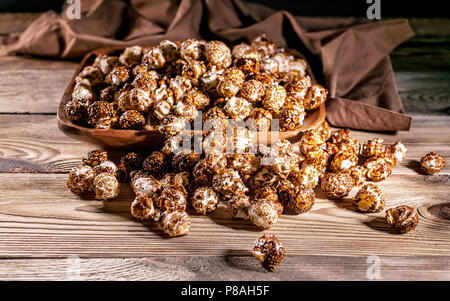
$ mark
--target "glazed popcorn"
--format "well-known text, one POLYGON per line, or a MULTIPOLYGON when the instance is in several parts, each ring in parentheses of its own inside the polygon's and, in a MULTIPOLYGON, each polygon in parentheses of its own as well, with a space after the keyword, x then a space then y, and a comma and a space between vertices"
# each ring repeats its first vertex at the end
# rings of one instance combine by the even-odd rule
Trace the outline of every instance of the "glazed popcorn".
POLYGON ((312 188, 316 187, 319 182, 321 175, 321 171, 317 165, 309 161, 309 162, 305 161, 300 169, 298 173, 298 183, 303 186, 306 187, 312 188))
POLYGON ((167 164, 167 162, 166 155, 164 154, 160 151, 155 151, 146 157, 142 164, 142 170, 151 174, 158 174, 162 172, 167 164))
POLYGON ((281 109, 285 102, 286 96, 286 91, 282 86, 278 85, 268 87, 265 91, 265 95, 262 101, 262 104, 263 108, 268 110, 272 112, 278 113, 281 109))
POLYGON ((95 198, 101 200, 106 200, 116 198, 119 194, 119 183, 116 177, 109 173, 99 173, 95 178, 93 183, 95 194, 95 198))
POLYGON ((185 211, 181 210, 176 210, 172 211, 167 211, 162 214, 159 220, 159 225, 162 230, 170 236, 173 237, 187 235, 191 227, 191 222, 189 214, 185 211))
POLYGON ((375 138, 377 139, 370 140, 363 144, 362 147, 361 154, 362 156, 367 158, 380 155, 383 154, 383 139, 381 138, 375 138))
POLYGON ((248 209, 248 217, 251 223, 262 229, 268 229, 272 227, 277 222, 283 211, 283 207, 280 202, 275 202, 264 199, 257 199, 253 201, 248 209))
POLYGON ((404 145, 404 144, 400 142, 400 141, 390 145, 386 145, 385 150, 386 152, 391 154, 394 156, 395 160, 397 163, 400 162, 406 157, 407 149, 404 145))
POLYGON ((262 108, 254 108, 251 112, 249 116, 254 122, 256 127, 257 131, 264 132, 268 132, 270 129, 271 125, 271 121, 273 117, 270 111, 266 110, 262 108))
POLYGON ((206 187, 201 187, 196 189, 191 199, 191 204, 197 213, 205 215, 208 213, 215 211, 219 202, 219 198, 212 188, 206 187))
POLYGON ((278 187, 278 193, 284 206, 288 208, 296 214, 299 214, 310 210, 314 203, 315 198, 315 194, 311 187, 307 187, 301 186, 297 186, 293 184, 288 181, 283 181, 285 182, 278 187))
POLYGON ((158 221, 161 213, 158 209, 154 206, 152 198, 146 195, 139 195, 133 200, 131 207, 131 214, 138 220, 143 222, 158 221))
POLYGON ((395 158, 390 154, 385 154, 377 157, 372 157, 368 159, 365 163, 365 167, 367 171, 366 174, 366 178, 371 181, 378 182, 383 180, 387 178, 392 172, 392 170, 395 165, 395 158))
POLYGON ((226 203, 227 208, 233 218, 238 219, 248 220, 249 218, 248 211, 252 203, 249 197, 245 194, 238 194, 240 195, 235 195, 230 198, 226 203))
POLYGON ((437 173, 438 173, 445 167, 446 163, 446 159, 442 156, 434 152, 430 152, 421 159, 420 164, 422 171, 430 175, 437 173))
POLYGON ((334 156, 332 160, 331 161, 330 166, 331 170, 335 171, 336 172, 342 172, 347 171, 351 168, 357 165, 358 161, 358 159, 357 155, 352 152, 348 151, 341 151, 334 155, 334 156))
POLYGON ((230 169, 225 169, 213 176, 212 185, 215 190, 223 195, 226 199, 230 199, 233 196, 248 192, 248 188, 244 184, 238 172, 234 170, 230 169))
POLYGON ((151 175, 147 175, 143 174, 144 175, 137 175, 131 179, 130 185, 135 195, 146 195, 150 197, 158 193, 161 188, 161 185, 158 179, 151 175))
POLYGON ((184 187, 176 185, 167 185, 162 187, 161 192, 157 198, 155 198, 155 203, 157 208, 164 212, 168 210, 187 210, 187 201, 186 196, 187 192, 185 191, 184 187))
POLYGON ((325 102, 327 98, 328 92, 328 90, 321 86, 316 84, 315 84, 310 87, 309 87, 303 103, 306 110, 313 110, 319 108, 321 104, 325 102))
POLYGON ((138 111, 134 110, 129 110, 125 112, 120 116, 120 118, 119 123, 121 128, 124 129, 140 129, 144 126, 146 121, 145 120, 144 116, 138 111))
POLYGON ((333 199, 339 199, 347 196, 353 187, 354 183, 353 178, 347 173, 338 172, 340 173, 326 173, 321 182, 321 188, 328 198, 333 199))
POLYGON ((91 151, 82 157, 82 161, 83 165, 88 165, 92 167, 94 167, 108 160, 107 152, 106 151, 98 150, 93 150, 95 151, 91 151))
POLYGON ((306 114, 303 106, 298 104, 290 104, 290 105, 283 107, 280 112, 278 116, 280 129, 283 131, 291 131, 295 130, 300 129, 303 124, 304 119, 306 114))
POLYGON ((254 242, 253 252, 253 256, 260 261, 263 267, 272 272, 276 269, 279 264, 284 260, 285 254, 285 249, 281 243, 276 236, 264 234, 254 242))
POLYGON ((417 212, 413 207, 403 205, 387 210, 386 213, 386 221, 392 228, 401 233, 406 233, 416 228, 419 222, 419 216, 417 212))
POLYGON ((94 172, 91 166, 87 165, 82 166, 73 168, 70 172, 66 184, 67 188, 71 190, 74 193, 80 195, 93 190, 93 183, 95 176, 94 172))
POLYGON ((111 161, 105 161, 100 164, 94 167, 93 169, 95 176, 96 176, 101 173, 109 173, 115 176, 116 176, 117 168, 117 166, 111 161))
POLYGON ((367 170, 366 169, 364 166, 354 166, 349 169, 349 173, 353 179, 354 181, 354 185, 357 186, 358 186, 365 182, 367 170))
POLYGON ((377 212, 381 211, 384 207, 385 203, 385 199, 383 194, 379 187, 373 184, 366 184, 359 190, 354 199, 353 202, 357 210, 363 212, 377 212))
POLYGON ((252 110, 252 106, 250 102, 249 102, 245 99, 241 97, 232 97, 227 100, 225 107, 224 105, 224 109, 225 111, 232 119, 241 120, 242 120, 249 116, 252 110))

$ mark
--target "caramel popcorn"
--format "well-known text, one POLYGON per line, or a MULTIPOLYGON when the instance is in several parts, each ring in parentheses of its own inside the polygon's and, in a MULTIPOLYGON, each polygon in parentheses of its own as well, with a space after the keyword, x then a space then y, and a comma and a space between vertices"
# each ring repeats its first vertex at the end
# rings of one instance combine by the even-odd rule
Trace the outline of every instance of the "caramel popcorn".
POLYGON ((242 87, 240 91, 239 92, 239 96, 244 98, 248 101, 253 104, 258 104, 264 95, 265 93, 265 88, 263 84, 259 81, 254 79, 251 79, 251 80, 244 82, 242 87))
POLYGON ((249 102, 245 99, 241 97, 232 97, 227 100, 225 107, 224 105, 224 108, 225 112, 232 118, 238 120, 242 120, 249 116, 252 110, 252 106, 250 102, 249 102))
POLYGON ((119 60, 121 64, 126 65, 136 65, 140 63, 141 62, 142 54, 143 52, 142 47, 137 46, 133 46, 125 49, 123 53, 119 56, 119 60))
POLYGON ((229 47, 224 43, 220 41, 211 41, 206 43, 205 48, 205 56, 208 62, 220 68, 226 68, 230 66, 231 64, 231 51, 229 47))
POLYGON ((94 167, 108 160, 107 152, 106 151, 98 150, 93 150, 95 151, 91 151, 82 157, 83 166, 84 165, 88 165, 92 167, 94 167))
POLYGON ((438 173, 445 167, 446 163, 446 159, 442 156, 434 152, 430 152, 421 159, 420 164, 422 171, 430 175, 437 173, 438 173))
POLYGON ((302 105, 294 104, 293 105, 289 105, 281 109, 279 116, 278 114, 280 129, 283 131, 291 131, 296 130, 301 128, 306 114, 302 105))
POLYGON ((150 197, 151 197, 160 191, 161 187, 161 185, 158 179, 157 180, 154 176, 148 175, 143 175, 141 176, 133 177, 131 180, 130 185, 135 195, 146 195, 150 197))
POLYGON ((249 220, 248 211, 251 205, 251 201, 249 197, 245 194, 239 194, 231 197, 226 203, 226 205, 228 210, 231 214, 233 218, 240 219, 249 220))
POLYGON ((295 214, 299 214, 310 210, 314 203, 315 197, 314 191, 311 188, 303 186, 297 186, 285 180, 278 188, 278 193, 280 197, 283 204, 286 207, 292 210, 295 214))
POLYGON ((119 183, 115 176, 109 173, 99 173, 95 178, 93 183, 95 194, 95 198, 101 200, 106 200, 116 198, 119 194, 119 183))
POLYGON ((214 211, 215 211, 219 202, 219 199, 217 195, 214 190, 208 187, 201 187, 196 189, 192 197, 191 202, 192 206, 197 213, 205 215, 214 211))
POLYGON ((92 191, 93 187, 93 183, 95 176, 94 172, 91 166, 87 165, 83 165, 83 166, 72 168, 67 179, 66 184, 67 188, 71 190, 74 194, 80 195, 87 192, 92 191))
POLYGON ((262 104, 263 108, 268 110, 272 112, 278 113, 281 109, 284 104, 286 97, 286 91, 283 87, 279 85, 274 85, 276 86, 271 86, 266 89, 264 99, 263 97, 262 104))
POLYGON ((248 210, 248 215, 249 219, 253 224, 262 229, 269 229, 277 222, 283 211, 283 207, 280 202, 275 202, 263 199, 256 199, 251 204, 248 210))
POLYGON ((230 169, 225 169, 213 176, 212 185, 215 190, 223 195, 226 199, 230 199, 232 196, 244 193, 248 191, 248 188, 244 184, 238 172, 234 170, 230 169))
POLYGON ((117 166, 111 161, 105 161, 100 164, 94 167, 93 171, 94 171, 95 176, 96 176, 101 173, 109 173, 115 176, 116 176, 117 166))
POLYGON ((158 221, 160 216, 161 212, 154 206, 152 198, 146 195, 138 195, 133 201, 131 207, 131 214, 138 220, 143 222, 158 221))
POLYGON ((379 187, 373 184, 366 184, 360 189, 353 200, 353 202, 357 210, 363 212, 379 212, 384 208, 385 200, 384 196, 382 192, 379 187))
POLYGON ((353 179, 354 181, 354 185, 357 186, 358 186, 365 182, 367 170, 366 169, 364 166, 354 166, 349 169, 349 173, 353 179))
POLYGON ((321 182, 321 187, 322 191, 326 194, 328 198, 333 199, 339 199, 343 197, 347 196, 353 187, 354 183, 353 178, 347 173, 338 172, 340 173, 326 173, 321 182))
POLYGON ((264 132, 268 132, 270 129, 271 125, 271 121, 273 117, 270 111, 266 110, 262 108, 254 108, 251 112, 248 119, 252 119, 254 121, 256 128, 257 131, 264 132))
POLYGON ((191 222, 189 214, 185 211, 181 210, 174 210, 172 211, 167 211, 162 214, 159 223, 160 228, 166 233, 170 236, 174 237, 179 236, 187 235, 191 227, 191 222))
POLYGON ((339 153, 335 154, 332 160, 331 161, 330 166, 331 170, 332 170, 336 172, 342 172, 347 171, 351 168, 357 165, 358 161, 358 157, 353 152, 345 151, 340 151, 339 153))
POLYGON ((365 167, 367 170, 366 174, 366 178, 375 182, 381 181, 387 178, 392 172, 392 170, 395 165, 395 159, 392 155, 384 154, 386 155, 381 155, 377 157, 372 157, 368 159, 365 163, 365 167))
POLYGON ((328 90, 321 86, 316 84, 315 84, 310 87, 309 87, 306 95, 304 101, 304 106, 306 110, 313 110, 319 108, 321 104, 325 102, 327 98, 328 92, 328 90))
POLYGON ((120 118, 119 123, 121 128, 124 129, 136 129, 134 130, 141 129, 145 124, 145 119, 143 115, 138 111, 134 110, 129 110, 125 112, 120 116, 120 118))
POLYGON ((155 200, 156 207, 162 210, 163 212, 169 210, 187 210, 187 205, 186 192, 182 186, 172 185, 166 185, 168 186, 163 186, 159 196, 155 200))
POLYGON ((383 154, 383 139, 381 138, 377 138, 368 141, 362 145, 361 155, 367 158, 380 155, 383 154))
POLYGON ((387 152, 393 155, 397 163, 402 161, 406 156, 407 150, 403 143, 401 143, 400 141, 390 145, 386 145, 385 150, 387 152))
POLYGON ((264 234, 258 239, 254 243, 253 252, 253 256, 259 260, 264 268, 268 270, 273 272, 277 267, 284 259, 285 255, 285 249, 279 240, 274 235, 270 235, 264 234))
POLYGON ((387 210, 386 213, 386 220, 389 225, 397 231, 401 233, 406 233, 416 228, 419 222, 419 216, 417 212, 413 207, 403 205, 387 210))

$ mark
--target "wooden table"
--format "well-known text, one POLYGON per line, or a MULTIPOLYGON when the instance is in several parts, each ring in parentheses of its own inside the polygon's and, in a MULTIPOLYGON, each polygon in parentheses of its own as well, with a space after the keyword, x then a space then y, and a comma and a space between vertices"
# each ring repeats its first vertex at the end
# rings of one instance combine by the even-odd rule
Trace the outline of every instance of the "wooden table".
MULTIPOLYGON (((400 140, 408 147, 407 159, 398 166, 390 177, 380 185, 387 199, 387 207, 405 204, 417 207, 420 214, 420 223, 417 229, 409 234, 399 235, 392 232, 383 221, 383 214, 362 214, 354 211, 350 199, 356 192, 355 188, 348 198, 337 202, 328 200, 318 191, 315 205, 310 212, 298 216, 284 215, 274 228, 265 232, 277 234, 287 249, 287 258, 274 274, 265 272, 251 256, 252 243, 261 233, 251 226, 231 219, 223 209, 208 217, 192 216, 192 232, 186 237, 170 239, 153 227, 149 228, 133 220, 129 212, 132 193, 126 184, 121 186, 122 193, 117 200, 102 202, 76 196, 65 188, 66 173, 81 162, 79 157, 93 147, 67 138, 57 129, 55 113, 61 95, 76 66, 75 62, 52 61, 17 57, 0 57, 0 280, 55 280, 68 279, 107 280, 367 280, 372 256, 380 258, 380 275, 382 280, 450 280, 450 165, 437 176, 425 176, 418 172, 418 160, 429 151, 436 151, 450 159, 450 84, 449 20, 412 19, 412 23, 419 35, 392 53, 398 86, 407 111, 415 116, 411 131, 392 134, 351 131, 360 142, 375 136, 382 136, 387 144, 400 140), (71 273, 74 267, 79 267, 79 275, 71 273)), ((36 14, 2 14, 0 18, 0 36, 11 32, 20 33, 36 14)))

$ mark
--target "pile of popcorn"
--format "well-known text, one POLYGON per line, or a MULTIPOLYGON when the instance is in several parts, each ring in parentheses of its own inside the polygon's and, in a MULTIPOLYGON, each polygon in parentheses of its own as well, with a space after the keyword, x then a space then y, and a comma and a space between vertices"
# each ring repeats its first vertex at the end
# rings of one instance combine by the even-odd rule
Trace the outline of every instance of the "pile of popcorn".
POLYGON ((231 49, 224 42, 189 39, 182 42, 162 41, 158 46, 147 48, 136 46, 126 48, 119 56, 98 55, 92 65, 84 68, 77 77, 71 100, 65 106, 65 114, 71 122, 87 127, 105 129, 134 129, 159 130, 170 137, 182 131, 186 123, 192 123, 200 114, 203 120, 214 119, 254 120, 257 131, 266 132, 271 129, 271 119, 279 119, 279 130, 284 131, 296 130, 302 126, 306 112, 316 109, 326 100, 328 92, 325 88, 312 82, 307 74, 307 62, 297 57, 288 50, 278 47, 263 35, 255 38, 249 44, 243 43, 236 45, 231 49))

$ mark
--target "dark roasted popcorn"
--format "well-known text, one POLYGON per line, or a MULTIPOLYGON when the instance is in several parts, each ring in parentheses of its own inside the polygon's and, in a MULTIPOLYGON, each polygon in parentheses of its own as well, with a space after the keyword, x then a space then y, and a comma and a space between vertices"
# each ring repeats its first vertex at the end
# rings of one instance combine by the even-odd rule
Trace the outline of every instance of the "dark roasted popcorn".
POLYGON ((285 180, 278 188, 278 193, 281 199, 282 204, 296 214, 299 214, 310 210, 314 203, 315 198, 315 194, 312 188, 307 187, 303 186, 297 186, 285 180))
POLYGON ((363 212, 380 212, 384 208, 385 200, 384 196, 382 192, 379 187, 373 184, 366 184, 360 189, 353 200, 353 202, 357 210, 363 212))
POLYGON ((389 225, 397 231, 401 233, 406 233, 416 228, 419 222, 419 216, 417 212, 413 207, 403 205, 387 210, 386 213, 386 220, 389 225))
POLYGON ((94 172, 91 166, 87 165, 82 166, 73 168, 70 172, 67 180, 66 185, 73 193, 80 195, 87 192, 92 191, 93 187, 93 183, 95 176, 94 172))
POLYGON ((212 184, 213 188, 227 199, 229 199, 233 196, 245 193, 249 190, 248 189, 243 182, 238 172, 234 170, 230 169, 224 169, 213 176, 212 184))
POLYGON ((163 186, 159 195, 155 200, 156 207, 163 211, 172 210, 187 210, 187 205, 186 192, 184 187, 176 185, 167 185, 163 186))
POLYGON ((98 150, 93 150, 95 151, 91 151, 82 157, 83 166, 84 165, 88 165, 92 167, 94 167, 108 160, 107 152, 106 151, 98 150))
POLYGON ((134 152, 130 152, 120 158, 120 163, 124 165, 128 171, 137 170, 141 169, 143 161, 146 158, 142 154, 134 152))
POLYGON ((88 114, 88 104, 87 102, 73 99, 74 100, 70 101, 65 105, 64 109, 67 117, 71 122, 79 124, 84 124, 86 121, 88 114))
POLYGON ((254 242, 253 252, 253 256, 260 261, 263 267, 272 272, 276 269, 279 264, 284 260, 285 254, 285 249, 281 243, 276 236, 264 234, 254 242))
POLYGON ((167 164, 167 159, 165 154, 164 154, 160 151, 154 151, 148 156, 147 156, 143 162, 142 167, 143 171, 147 172, 151 174, 160 174, 166 168, 167 164))
POLYGON ((117 166, 111 161, 106 161, 94 167, 94 173, 96 176, 101 173, 109 173, 115 176, 117 176, 116 171, 117 173, 117 166))
POLYGON ((145 124, 145 119, 143 115, 139 112, 135 110, 129 110, 125 112, 120 116, 120 118, 119 123, 121 128, 124 129, 141 129, 145 124))

